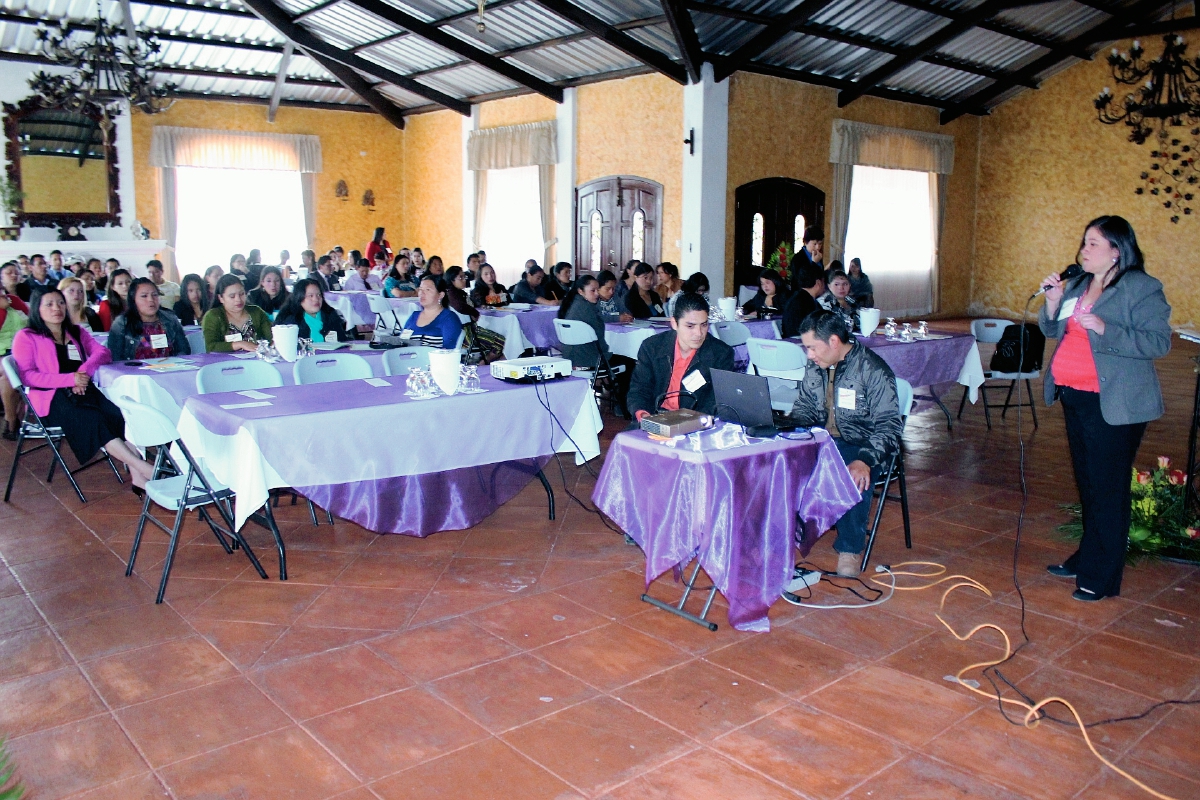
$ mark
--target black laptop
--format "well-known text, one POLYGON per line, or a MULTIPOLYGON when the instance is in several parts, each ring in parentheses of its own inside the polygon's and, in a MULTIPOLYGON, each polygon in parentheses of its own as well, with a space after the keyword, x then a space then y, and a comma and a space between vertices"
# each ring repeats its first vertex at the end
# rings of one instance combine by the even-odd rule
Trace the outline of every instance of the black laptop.
POLYGON ((711 371, 716 404, 717 418, 743 425, 750 436, 768 438, 781 432, 794 429, 794 425, 787 416, 773 413, 767 377, 715 369, 711 371))

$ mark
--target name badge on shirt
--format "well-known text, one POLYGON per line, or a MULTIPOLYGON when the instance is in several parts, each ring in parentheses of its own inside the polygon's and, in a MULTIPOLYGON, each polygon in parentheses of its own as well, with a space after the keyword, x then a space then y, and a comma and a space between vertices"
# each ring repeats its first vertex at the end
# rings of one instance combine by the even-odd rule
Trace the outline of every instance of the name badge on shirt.
POLYGON ((165 349, 169 347, 168 337, 164 334, 152 334, 150 337, 151 348, 156 349, 165 349))
POLYGON ((336 331, 332 331, 325 335, 325 341, 328 343, 338 343, 338 335, 336 331))
POLYGON ((82 361, 79 350, 75 344, 69 341, 66 346, 67 352, 67 356, 69 360, 82 361))
POLYGON ((233 333, 231 334, 227 334, 224 338, 225 342, 230 343, 239 342, 243 340, 242 334, 238 333, 233 333))
POLYGON ((1071 298, 1071 299, 1064 301, 1056 319, 1060 321, 1069 319, 1072 315, 1078 303, 1078 298, 1071 298))
POLYGON ((851 410, 856 410, 856 394, 855 390, 846 388, 838 388, 837 393, 837 407, 842 409, 851 410))
POLYGON ((409 340, 413 335, 414 331, 410 329, 403 329, 400 334, 400 338, 403 340, 409 340))
POLYGON ((706 384, 706 380, 699 371, 695 371, 683 378, 682 383, 683 388, 689 392, 694 394, 702 387, 706 384))

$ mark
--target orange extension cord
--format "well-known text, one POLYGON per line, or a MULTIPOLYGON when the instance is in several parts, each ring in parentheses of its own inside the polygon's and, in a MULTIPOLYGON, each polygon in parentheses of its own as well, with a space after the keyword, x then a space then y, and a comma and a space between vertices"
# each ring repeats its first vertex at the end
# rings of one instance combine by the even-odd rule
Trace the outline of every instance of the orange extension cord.
MULTIPOLYGON (((935 562, 919 561, 900 562, 894 567, 923 566, 937 568, 932 572, 918 572, 891 570, 892 581, 901 576, 928 579, 937 578, 931 582, 915 586, 895 586, 894 591, 921 591, 952 581, 958 581, 943 591, 938 613, 934 615, 955 638, 961 641, 967 641, 984 628, 999 631, 1005 642, 1004 658, 972 664, 960 670, 955 676, 957 682, 970 691, 990 699, 998 699, 1002 703, 1017 706, 1025 711, 1024 726, 1029 729, 1036 728, 1040 721, 1041 709, 1049 704, 1056 703, 1063 705, 1070 711, 1083 736, 1089 750, 1102 763, 1141 789, 1159 800, 1177 800, 1170 796, 1157 791, 1115 765, 1098 752, 1091 740, 1086 727, 1079 714, 1072 704, 1065 699, 1057 696, 1048 697, 1033 705, 1019 700, 991 694, 964 681, 962 676, 969 671, 998 665, 1007 661, 1012 654, 1011 641, 1006 631, 997 624, 985 622, 977 625, 964 635, 960 635, 941 615, 948 597, 954 590, 965 587, 977 589, 989 597, 993 596, 991 591, 980 582, 966 575, 946 575, 946 567, 935 562)), ((891 586, 873 575, 870 580, 882 586, 891 586)))

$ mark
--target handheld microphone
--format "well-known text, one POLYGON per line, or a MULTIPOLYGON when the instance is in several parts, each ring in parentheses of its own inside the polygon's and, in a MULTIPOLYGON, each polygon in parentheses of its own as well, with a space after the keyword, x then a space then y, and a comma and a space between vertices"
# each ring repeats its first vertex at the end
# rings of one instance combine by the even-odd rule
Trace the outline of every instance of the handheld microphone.
MULTIPOLYGON (((1070 265, 1059 275, 1060 279, 1064 281, 1073 279, 1083 274, 1082 267, 1075 263, 1070 265)), ((1032 297, 1040 296, 1050 289, 1050 285, 1043 285, 1032 297)))

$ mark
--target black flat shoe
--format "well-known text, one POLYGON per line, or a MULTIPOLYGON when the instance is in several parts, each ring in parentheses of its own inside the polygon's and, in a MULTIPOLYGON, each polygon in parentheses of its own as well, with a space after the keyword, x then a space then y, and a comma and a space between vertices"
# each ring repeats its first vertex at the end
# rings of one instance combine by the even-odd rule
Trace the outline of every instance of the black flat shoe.
POLYGON ((1073 599, 1084 602, 1095 602, 1101 600, 1104 596, 1082 589, 1078 589, 1072 595, 1073 599))
POLYGON ((1046 567, 1048 573, 1057 577, 1068 578, 1076 578, 1076 573, 1062 564, 1055 564, 1046 567))
POLYGON ((133 494, 139 498, 139 499, 144 497, 145 493, 144 489, 140 487, 131 484, 130 488, 133 494))

